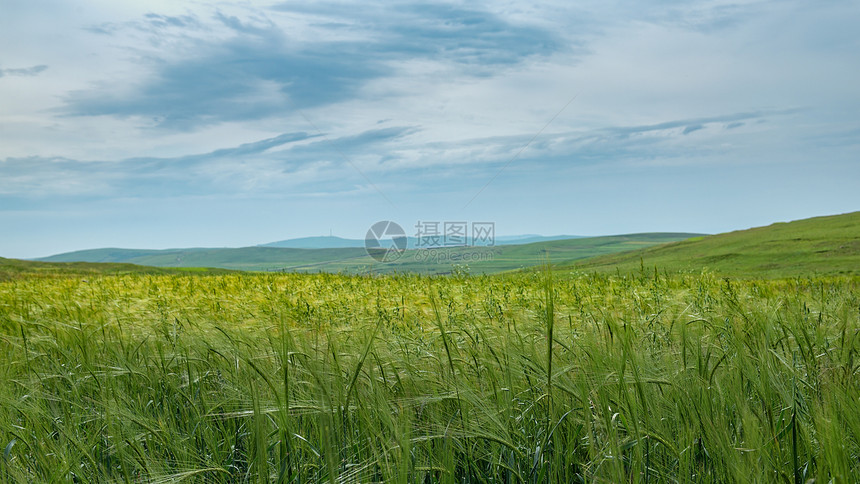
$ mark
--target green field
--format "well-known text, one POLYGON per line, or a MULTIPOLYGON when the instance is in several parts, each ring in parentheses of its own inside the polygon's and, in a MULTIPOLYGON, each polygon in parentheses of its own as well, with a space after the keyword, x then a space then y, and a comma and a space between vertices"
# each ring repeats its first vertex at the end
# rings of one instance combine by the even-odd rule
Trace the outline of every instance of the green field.
POLYGON ((535 251, 516 253, 530 246, 509 246, 492 271, 548 256, 554 265, 494 275, 475 275, 459 269, 451 275, 231 273, 223 270, 159 268, 123 264, 47 263, 0 259, 0 482, 245 483, 454 482, 856 482, 860 467, 860 283, 856 271, 857 213, 724 234, 570 264, 584 252, 656 242, 612 237, 578 247, 571 241, 546 242, 535 251))
POLYGON ((70 262, 75 261, 125 263, 163 267, 211 267, 251 271, 324 272, 342 272, 351 274, 409 272, 428 274, 447 274, 466 265, 473 273, 493 273, 515 270, 540 264, 548 252, 555 262, 571 261, 606 254, 636 249, 680 240, 699 235, 682 233, 645 233, 602 237, 581 238, 517 245, 501 245, 493 247, 466 247, 425 250, 408 250, 397 261, 381 264, 368 256, 364 248, 297 249, 293 248, 255 247, 228 249, 179 249, 165 250, 97 249, 62 254, 41 259, 50 262, 70 262))
POLYGON ((860 211, 847 214, 813 218, 704 237, 700 237, 636 251, 605 256, 565 265, 579 270, 607 272, 627 272, 639 270, 642 265, 651 270, 656 266, 660 271, 676 272, 683 271, 697 273, 705 269, 734 276, 753 277, 789 277, 801 274, 860 275, 860 211))
POLYGON ((24 277, 0 283, 0 447, 0 480, 7 482, 809 482, 851 482, 860 472, 860 443, 858 278, 826 278, 729 282, 713 276, 571 276, 560 272, 468 277, 305 275, 127 275, 87 277, 24 277))

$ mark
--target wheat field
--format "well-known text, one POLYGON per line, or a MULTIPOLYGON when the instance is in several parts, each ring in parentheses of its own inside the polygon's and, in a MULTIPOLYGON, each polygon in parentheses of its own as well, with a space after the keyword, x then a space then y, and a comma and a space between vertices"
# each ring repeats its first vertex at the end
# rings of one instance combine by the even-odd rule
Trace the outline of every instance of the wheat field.
POLYGON ((668 276, 663 274, 594 275, 546 270, 505 276, 459 277, 254 274, 205 275, 31 276, 0 283, 0 477, 3 482, 279 482, 511 483, 528 482, 855 482, 860 474, 860 301, 857 277, 730 281, 710 274, 668 276))

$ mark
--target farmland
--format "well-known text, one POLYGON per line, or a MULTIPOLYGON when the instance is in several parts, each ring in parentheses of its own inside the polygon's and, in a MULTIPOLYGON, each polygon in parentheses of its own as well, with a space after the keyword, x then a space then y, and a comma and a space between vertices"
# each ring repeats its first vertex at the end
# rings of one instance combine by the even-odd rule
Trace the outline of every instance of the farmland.
POLYGON ((0 283, 0 447, 0 480, 7 482, 779 482, 851 482, 860 472, 860 379, 857 354, 860 349, 860 298, 857 277, 799 277, 766 280, 730 279, 710 273, 666 275, 649 269, 607 275, 545 270, 496 276, 356 276, 325 274, 208 274, 23 275, 0 283))

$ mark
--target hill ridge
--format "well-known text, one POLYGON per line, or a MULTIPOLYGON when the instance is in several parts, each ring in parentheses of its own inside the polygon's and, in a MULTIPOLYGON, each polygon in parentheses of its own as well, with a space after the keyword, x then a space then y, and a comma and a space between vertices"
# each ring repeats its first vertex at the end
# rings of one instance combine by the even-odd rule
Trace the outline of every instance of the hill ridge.
POLYGON ((538 264, 546 251, 552 251, 560 262, 653 245, 700 235, 684 233, 640 233, 598 237, 551 240, 526 244, 498 245, 490 247, 463 247, 434 249, 430 252, 419 249, 407 250, 399 260, 389 263, 381 264, 369 257, 363 245, 359 248, 326 248, 314 249, 267 247, 171 249, 158 250, 134 249, 93 249, 55 255, 37 260, 49 262, 70 262, 74 261, 128 263, 159 267, 216 267, 237 270, 263 270, 314 271, 359 273, 368 271, 395 272, 412 272, 442 274, 450 272, 454 265, 468 265, 477 271, 491 273, 518 269, 538 264))
POLYGON ((800 274, 827 274, 860 275, 860 211, 834 215, 821 216, 778 223, 678 241, 629 252, 606 255, 569 263, 566 267, 590 271, 629 271, 639 269, 641 265, 671 272, 711 270, 734 275, 779 277, 800 274))

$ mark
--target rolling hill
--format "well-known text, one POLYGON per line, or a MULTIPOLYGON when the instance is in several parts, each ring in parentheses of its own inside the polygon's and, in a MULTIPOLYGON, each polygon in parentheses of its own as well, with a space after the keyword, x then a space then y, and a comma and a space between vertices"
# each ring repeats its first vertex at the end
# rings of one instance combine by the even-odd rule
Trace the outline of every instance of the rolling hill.
POLYGON ((333 236, 315 236, 313 237, 306 237, 283 240, 259 245, 259 247, 293 248, 306 249, 337 248, 363 248, 366 242, 362 239, 350 239, 333 236))
POLYGON ((298 266, 337 262, 341 260, 367 256, 364 248, 343 248, 307 249, 264 247, 246 247, 244 248, 204 248, 149 250, 125 249, 96 249, 67 253, 40 259, 47 262, 70 262, 75 261, 98 262, 118 262, 159 267, 215 267, 238 270, 270 270, 287 268, 298 266))
MULTIPOLYGON (((813 218, 708 236, 683 233, 649 233, 599 237, 575 238, 489 247, 464 247, 437 249, 410 249, 394 262, 379 263, 368 256, 362 247, 304 249, 260 246, 240 248, 200 248, 160 250, 98 249, 66 253, 42 259, 43 263, 0 258, 0 281, 19 274, 157 272, 170 268, 187 271, 203 267, 258 271, 377 273, 410 272, 429 274, 445 274, 466 266, 474 273, 496 273, 537 266, 548 257, 556 267, 580 271, 615 272, 625 273, 639 271, 641 267, 670 272, 697 272, 708 270, 729 276, 748 277, 789 277, 811 275, 860 275, 860 211, 846 214, 813 218)), ((521 240, 531 240, 530 236, 523 236, 521 240)))
POLYGON ((212 269, 191 267, 185 268, 164 268, 144 266, 126 263, 67 262, 43 262, 0 258, 0 282, 25 277, 85 276, 131 274, 223 274, 231 271, 220 269, 212 269))
POLYGON ((397 261, 382 264, 369 257, 364 248, 339 248, 307 249, 270 247, 170 249, 166 250, 96 249, 61 254, 41 259, 47 262, 71 262, 75 261, 125 263, 162 267, 216 267, 236 270, 361 273, 372 271, 381 273, 400 272, 415 272, 431 274, 444 274, 452 271, 452 267, 468 265, 470 270, 477 273, 493 273, 518 269, 540 264, 548 253, 552 261, 564 262, 605 254, 635 249, 685 239, 699 234, 671 233, 647 233, 614 236, 567 239, 516 245, 500 245, 493 247, 467 247, 407 250, 397 261))
MULTIPOLYGON (((259 245, 261 247, 293 248, 308 249, 337 248, 361 248, 365 247, 365 239, 350 239, 333 236, 315 236, 283 240, 259 245)), ((503 236, 496 236, 494 240, 496 245, 517 245, 570 239, 583 238, 582 236, 562 235, 550 236, 546 236, 531 234, 525 235, 503 236)), ((420 248, 419 239, 411 236, 407 238, 407 248, 420 248)))
POLYGON ((722 274, 746 277, 789 277, 805 275, 860 275, 860 211, 839 215, 818 217, 708 236, 694 238, 628 252, 601 256, 585 260, 565 263, 560 266, 587 271, 616 271, 625 272, 638 271, 642 265, 651 271, 656 266, 659 270, 672 272, 683 271, 699 272, 706 269, 722 274))

